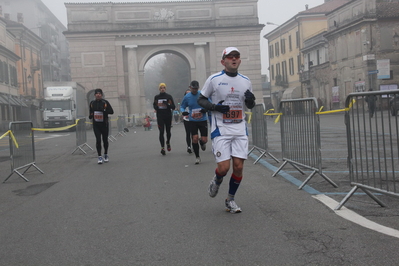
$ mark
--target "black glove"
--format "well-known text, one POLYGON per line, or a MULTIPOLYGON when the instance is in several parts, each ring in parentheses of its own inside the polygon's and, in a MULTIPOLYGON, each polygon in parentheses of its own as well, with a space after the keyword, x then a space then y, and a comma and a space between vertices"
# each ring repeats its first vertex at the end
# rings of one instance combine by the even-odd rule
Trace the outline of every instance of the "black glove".
POLYGON ((185 112, 187 111, 183 112, 182 113, 183 116, 188 116, 189 114, 189 112, 185 112))
POLYGON ((165 101, 164 99, 163 104, 168 105, 168 101, 166 99, 165 101))
POLYGON ((217 105, 214 105, 214 110, 222 113, 226 113, 229 112, 230 108, 228 105, 223 105, 221 104, 225 101, 224 100, 220 101, 217 105))
POLYGON ((93 115, 89 115, 89 119, 93 119, 93 115))
POLYGON ((205 113, 208 111, 204 109, 201 109, 200 112, 204 114, 205 113))
POLYGON ((245 93, 244 92, 245 98, 245 100, 255 101, 255 97, 253 93, 247 89, 245 93))

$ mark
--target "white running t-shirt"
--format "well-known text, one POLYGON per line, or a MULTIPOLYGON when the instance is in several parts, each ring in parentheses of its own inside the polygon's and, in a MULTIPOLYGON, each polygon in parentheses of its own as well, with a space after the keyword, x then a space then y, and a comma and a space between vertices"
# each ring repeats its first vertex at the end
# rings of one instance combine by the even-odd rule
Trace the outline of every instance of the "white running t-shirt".
POLYGON ((234 77, 229 77, 224 71, 211 75, 206 81, 200 93, 205 97, 209 98, 214 104, 218 104, 222 100, 224 100, 223 105, 230 105, 230 110, 226 115, 216 111, 212 111, 211 134, 211 138, 223 135, 247 135, 247 130, 245 118, 245 98, 244 94, 246 90, 252 91, 252 85, 248 77, 240 74, 234 77))

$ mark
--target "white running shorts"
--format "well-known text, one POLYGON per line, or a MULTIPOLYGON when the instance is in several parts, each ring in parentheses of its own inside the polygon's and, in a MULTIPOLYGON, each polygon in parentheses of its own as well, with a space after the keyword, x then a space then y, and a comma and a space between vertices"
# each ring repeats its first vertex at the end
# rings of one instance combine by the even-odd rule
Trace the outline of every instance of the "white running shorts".
POLYGON ((235 157, 243 159, 247 159, 248 147, 248 136, 244 135, 236 136, 226 135, 224 136, 219 136, 212 139, 212 147, 215 158, 217 163, 231 159, 231 157, 235 157))

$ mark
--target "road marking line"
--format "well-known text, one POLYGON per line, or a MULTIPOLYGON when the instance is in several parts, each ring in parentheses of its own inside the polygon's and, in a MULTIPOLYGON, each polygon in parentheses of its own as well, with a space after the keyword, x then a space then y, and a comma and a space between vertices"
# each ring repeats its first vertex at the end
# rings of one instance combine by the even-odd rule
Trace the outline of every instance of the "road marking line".
POLYGON ((399 230, 384 226, 370 220, 360 215, 355 212, 350 210, 343 206, 340 210, 334 210, 340 203, 325 195, 321 194, 319 195, 312 195, 312 197, 318 200, 324 204, 332 210, 339 216, 345 219, 357 224, 361 226, 381 233, 387 235, 394 237, 399 238, 399 230))
MULTIPOLYGON (((314 198, 320 201, 335 212, 339 216, 352 222, 364 227, 393 237, 399 238, 399 231, 395 229, 388 227, 384 226, 369 220, 362 216, 348 209, 344 206, 339 210, 334 210, 339 204, 338 202, 316 190, 308 185, 305 185, 302 190, 310 194, 314 198)), ((301 182, 299 180, 280 169, 279 175, 286 179, 288 181, 296 185, 301 182)), ((265 159, 261 159, 257 162, 259 162, 265 167, 275 172, 278 168, 269 163, 265 159)), ((257 157, 251 153, 250 156, 256 161, 257 157)))

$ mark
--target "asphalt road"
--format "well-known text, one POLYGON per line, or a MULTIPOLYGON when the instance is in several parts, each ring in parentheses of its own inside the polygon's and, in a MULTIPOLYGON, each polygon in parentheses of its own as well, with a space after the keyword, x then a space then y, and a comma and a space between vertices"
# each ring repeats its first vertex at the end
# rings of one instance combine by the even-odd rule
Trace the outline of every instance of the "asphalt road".
MULTIPOLYGON (((397 250, 399 239, 364 227, 343 218, 308 192, 311 188, 324 194, 334 192, 333 198, 342 198, 341 190, 330 188, 324 180, 315 177, 306 189, 298 190, 292 180, 301 180, 303 176, 288 169, 276 177, 271 177, 273 170, 279 164, 267 158, 254 165, 254 156, 250 156, 245 166, 244 177, 236 196, 236 201, 243 210, 241 214, 231 214, 225 211, 224 202, 228 187, 228 177, 222 185, 217 197, 211 199, 207 193, 208 184, 214 173, 215 165, 209 142, 207 151, 201 153, 202 164, 194 165, 195 156, 186 154, 183 125, 179 124, 172 127, 172 151, 165 156, 160 155, 157 129, 146 131, 142 128, 134 129, 110 144, 110 163, 98 165, 95 151, 87 150, 87 156, 79 151, 72 154, 75 148, 75 133, 47 133, 35 132, 36 164, 45 174, 31 168, 25 175, 31 182, 26 182, 15 174, 5 183, 0 183, 0 265, 399 265, 399 256, 397 250)), ((10 172, 9 152, 3 145, 0 149, 0 164, 3 180, 10 172)), ((270 130, 272 152, 278 155, 278 127, 270 121, 270 130)), ((365 205, 377 212, 383 212, 382 208, 371 201, 365 202, 353 200, 348 208, 354 206, 363 211, 365 205)), ((331 173, 327 174, 341 185, 345 184, 345 174, 331 173)), ((337 150, 336 156, 329 157, 339 165, 340 145, 331 143, 337 150)), ((327 171, 340 170, 337 165, 330 167, 328 158, 323 164, 327 171)), ((94 135, 88 130, 88 143, 94 150, 94 135)), ((338 129, 331 121, 328 126, 338 129)), ((391 221, 392 227, 399 223, 391 221)), ((394 216, 385 218, 394 220, 394 216)))

